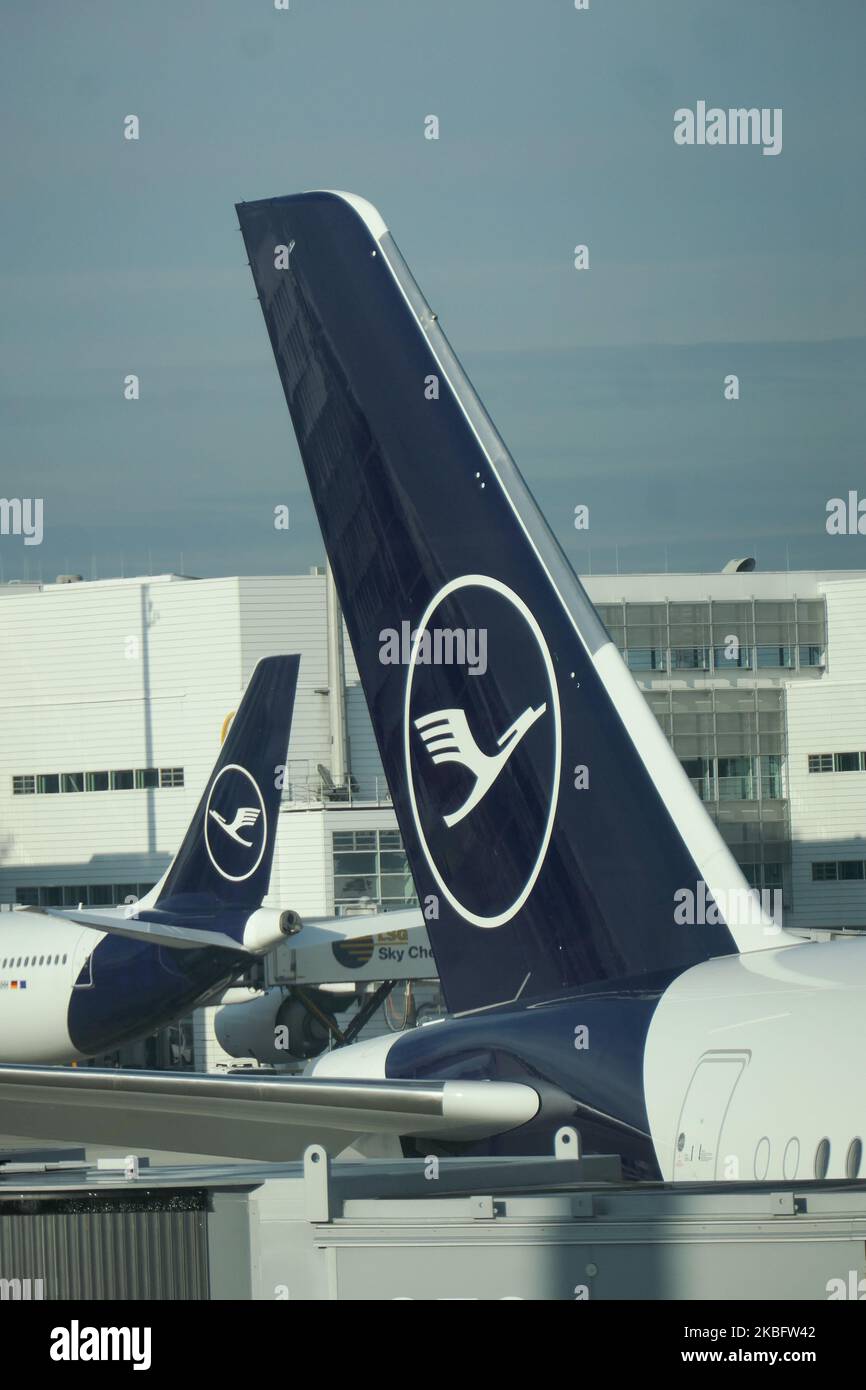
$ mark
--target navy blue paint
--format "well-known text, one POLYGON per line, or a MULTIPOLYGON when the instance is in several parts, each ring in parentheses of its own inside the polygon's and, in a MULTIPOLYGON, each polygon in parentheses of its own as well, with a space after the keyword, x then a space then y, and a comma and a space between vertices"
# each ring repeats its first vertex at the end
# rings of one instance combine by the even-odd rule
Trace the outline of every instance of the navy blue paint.
MULTIPOLYGON (((313 194, 242 204, 237 212, 270 338, 347 623, 418 894, 439 898, 439 919, 427 924, 449 1008, 457 1012, 514 999, 533 1000, 594 982, 678 971, 736 948, 726 926, 687 927, 673 922, 674 894, 701 877, 656 787, 649 778, 569 619, 511 510, 453 393, 441 378, 439 400, 425 399, 425 382, 440 369, 368 229, 354 210, 333 194, 313 194), (404 668, 381 662, 382 632, 418 622, 443 584, 469 573, 495 577, 519 595, 542 627, 556 673, 563 715, 562 779, 553 836, 536 886, 518 915, 496 930, 474 927, 447 903, 424 856, 409 805, 403 745, 404 668), (573 768, 585 764, 590 768, 590 789, 574 790, 573 768), (275 247, 291 246, 288 270, 275 270, 275 247)), ((550 788, 550 717, 529 732, 492 793, 453 831, 443 829, 441 816, 459 806, 467 790, 464 771, 455 765, 433 766, 415 731, 410 749, 422 820, 437 866, 464 905, 483 915, 501 911, 539 841, 550 788)), ((476 589, 463 589, 448 600, 442 625, 490 628, 487 674, 471 675, 468 666, 429 666, 413 699, 412 717, 446 707, 464 710, 483 753, 493 754, 498 738, 520 712, 544 699, 537 656, 519 616, 476 589)), ((564 577, 563 592, 580 586, 520 479, 521 510, 549 569, 564 577)))
POLYGON ((297 655, 266 658, 257 664, 224 742, 219 757, 153 911, 141 912, 142 919, 213 928, 214 915, 231 911, 225 928, 239 940, 249 913, 260 906, 269 886, 282 784, 278 772, 285 767, 299 664, 297 655), (218 812, 230 825, 238 808, 246 804, 264 812, 253 825, 238 832, 250 847, 230 838, 209 812, 218 812), (261 792, 261 804, 248 778, 235 771, 223 772, 233 763, 245 769, 261 792), (214 856, 228 878, 215 867, 205 847, 208 835, 214 856), (208 803, 213 786, 217 789, 208 803))
POLYGON ((387 1053, 386 1074, 396 1079, 480 1079, 524 1081, 538 1089, 542 1102, 539 1116, 528 1125, 493 1139, 461 1147, 461 1152, 504 1154, 551 1153, 555 1132, 566 1123, 578 1128, 585 1151, 619 1153, 628 1176, 655 1178, 660 1176, 650 1135, 643 1084, 643 1063, 646 1037, 653 1013, 670 979, 668 975, 589 988, 570 997, 531 1006, 497 1009, 401 1034, 387 1053), (585 1047, 575 1048, 577 1028, 586 1028, 585 1047))
MULTIPOLYGON (((241 943, 246 923, 267 892, 274 849, 280 798, 279 769, 285 765, 299 666, 298 656, 279 656, 258 662, 225 740, 217 762, 155 906, 135 914, 137 919, 223 933, 241 943), (252 804, 260 811, 255 824, 237 831, 249 845, 237 843, 208 813, 216 810, 230 826, 239 807, 252 804), (262 794, 260 803, 248 778, 234 771, 222 772, 233 764, 245 768, 262 794), (205 847, 206 828, 216 860, 235 881, 218 872, 205 847)), ((249 961, 249 955, 220 948, 177 950, 109 935, 99 942, 91 956, 92 986, 74 988, 68 1009, 68 1028, 72 1044, 84 1055, 97 1055, 165 1025, 235 978, 249 961)), ((78 979, 87 979, 86 967, 78 979)))
POLYGON ((67 1019, 70 1038, 74 1047, 87 1057, 111 1051, 128 1041, 158 1029, 186 1013, 202 999, 232 981, 250 960, 248 956, 219 948, 175 951, 109 935, 98 944, 91 957, 93 985, 72 990, 67 1019))

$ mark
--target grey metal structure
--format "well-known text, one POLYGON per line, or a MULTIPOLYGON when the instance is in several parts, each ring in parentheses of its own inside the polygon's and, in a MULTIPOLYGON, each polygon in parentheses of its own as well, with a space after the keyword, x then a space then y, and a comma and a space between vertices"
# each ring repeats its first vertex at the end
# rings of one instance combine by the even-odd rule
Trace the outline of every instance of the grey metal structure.
POLYGON ((334 1163, 315 1145, 296 1163, 139 1167, 134 1163, 93 1168, 75 1161, 0 1166, 0 1293, 3 1297, 260 1300, 532 1299, 536 1300, 681 1299, 826 1300, 836 1280, 855 1288, 866 1271, 866 1184, 821 1183, 723 1186, 622 1184, 616 1158, 563 1156, 547 1159, 431 1159, 334 1163))

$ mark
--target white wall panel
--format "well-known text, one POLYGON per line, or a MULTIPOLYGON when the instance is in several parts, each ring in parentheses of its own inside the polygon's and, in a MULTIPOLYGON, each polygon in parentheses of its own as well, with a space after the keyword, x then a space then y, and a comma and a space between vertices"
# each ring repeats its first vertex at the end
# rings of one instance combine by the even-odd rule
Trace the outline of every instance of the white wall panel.
POLYGON ((809 754, 866 751, 866 583, 863 578, 840 579, 820 585, 827 597, 829 670, 819 684, 790 682, 787 691, 788 729, 788 782, 791 812, 793 910, 789 924, 793 926, 866 926, 866 880, 819 882, 812 881, 812 862, 830 860, 866 860, 866 772, 808 773, 809 754))

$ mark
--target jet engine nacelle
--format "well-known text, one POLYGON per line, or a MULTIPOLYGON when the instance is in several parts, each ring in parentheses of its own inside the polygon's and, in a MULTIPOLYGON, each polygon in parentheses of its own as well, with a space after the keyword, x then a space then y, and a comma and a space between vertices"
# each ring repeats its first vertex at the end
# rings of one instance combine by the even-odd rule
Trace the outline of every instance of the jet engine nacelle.
POLYGON ((280 943, 285 938, 298 932, 301 928, 302 922, 298 913, 292 910, 278 910, 266 908, 259 908, 251 914, 244 928, 243 943, 244 949, 257 954, 264 953, 280 943))
MULTIPOLYGON (((285 1064, 294 1060, 307 1060, 318 1055, 328 1045, 329 1031, 327 1023, 309 1011, 300 999, 275 987, 247 1003, 233 1004, 219 1009, 214 1018, 214 1028, 217 1040, 224 1051, 235 1058, 251 1057, 261 1063, 285 1064)), ((336 1027, 329 1005, 334 1004, 320 991, 309 989, 304 992, 322 1013, 336 1027)))

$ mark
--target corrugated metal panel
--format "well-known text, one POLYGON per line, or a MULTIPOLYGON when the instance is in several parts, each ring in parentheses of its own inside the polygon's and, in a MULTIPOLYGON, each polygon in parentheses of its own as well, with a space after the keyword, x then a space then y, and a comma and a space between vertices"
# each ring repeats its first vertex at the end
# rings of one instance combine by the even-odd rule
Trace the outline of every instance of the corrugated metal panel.
POLYGON ((330 849, 330 836, 326 828, 327 814, 321 806, 318 810, 300 811, 283 810, 280 815, 276 850, 266 904, 275 907, 290 907, 302 914, 314 916, 329 915, 334 912, 332 863, 330 849))
POLYGON ((244 682, 248 680, 258 660, 272 654, 299 653, 301 658, 289 749, 290 780, 297 776, 305 788, 315 776, 318 764, 330 765, 330 729, 327 697, 317 691, 326 690, 328 685, 327 644, 324 576, 245 577, 239 581, 241 649, 244 682))
POLYGON ((182 836, 214 761, 223 717, 236 706, 242 693, 237 579, 173 582, 158 579, 116 583, 70 585, 10 599, 2 608, 2 644, 8 655, 0 700, 0 822, 9 829, 3 844, 2 894, 8 899, 17 883, 152 882, 164 868, 182 836), (81 771, 144 766, 184 766, 185 787, 59 795, 12 796, 12 776, 18 772, 81 771))
POLYGON ((30 1280, 30 1297, 38 1297, 36 1281, 41 1280, 41 1296, 48 1301, 68 1299, 170 1299, 203 1300, 209 1298, 207 1206, 204 1193, 183 1191, 124 1197, 16 1201, 0 1207, 0 1280, 30 1280))

